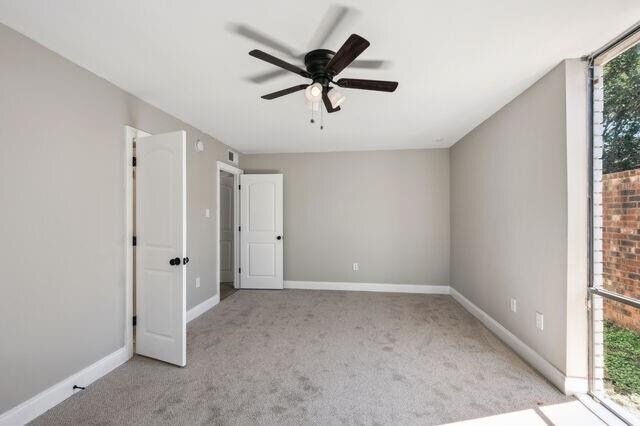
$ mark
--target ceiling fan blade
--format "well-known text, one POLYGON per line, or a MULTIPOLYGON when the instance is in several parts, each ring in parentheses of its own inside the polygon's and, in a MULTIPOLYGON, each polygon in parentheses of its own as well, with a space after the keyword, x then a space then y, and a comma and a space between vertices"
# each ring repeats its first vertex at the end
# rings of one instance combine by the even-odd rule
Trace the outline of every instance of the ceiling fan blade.
POLYGON ((275 57, 260 50, 255 49, 249 52, 249 55, 267 62, 289 71, 300 75, 309 79, 310 75, 307 71, 300 68, 287 62, 275 57))
POLYGON ((337 75, 357 58, 362 52, 368 48, 370 44, 367 40, 356 34, 352 34, 333 57, 327 65, 326 70, 329 74, 337 75))
POLYGON ((246 80, 250 81, 254 83, 262 83, 284 75, 289 75, 286 70, 280 69, 276 69, 271 71, 246 77, 246 80))
POLYGON ((300 91, 305 89, 310 85, 306 84, 300 84, 302 85, 298 85, 285 89, 262 96, 261 98, 264 99, 270 100, 283 96, 300 91))
POLYGON ((328 91, 332 89, 324 87, 323 90, 322 95, 322 99, 325 107, 328 113, 332 113, 335 112, 340 111, 340 107, 333 108, 333 107, 329 98, 328 97, 328 91))
POLYGON ((331 5, 319 25, 308 46, 310 50, 315 49, 323 48, 327 41, 336 30, 346 19, 348 15, 353 15, 355 10, 344 6, 331 5))
POLYGON ((336 83, 339 87, 354 89, 371 90, 375 91, 394 92, 398 86, 398 82, 390 81, 371 80, 361 79, 352 79, 347 78, 343 79, 339 79, 336 83))
POLYGON ((351 63, 350 68, 369 69, 373 69, 388 68, 392 65, 390 61, 380 60, 356 60, 351 63))
POLYGON ((231 24, 228 28, 232 31, 246 38, 289 56, 289 57, 294 58, 299 56, 298 52, 294 49, 281 42, 276 40, 269 36, 245 24, 231 24))

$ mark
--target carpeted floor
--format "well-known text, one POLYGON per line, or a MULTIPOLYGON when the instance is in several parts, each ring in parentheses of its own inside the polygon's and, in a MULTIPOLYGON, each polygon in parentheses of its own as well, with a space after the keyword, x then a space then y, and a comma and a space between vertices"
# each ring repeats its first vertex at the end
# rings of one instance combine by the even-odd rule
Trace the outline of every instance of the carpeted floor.
POLYGON ((233 282, 223 282, 225 283, 220 283, 220 301, 224 300, 228 297, 235 293, 238 290, 234 288, 234 286, 233 282))
POLYGON ((190 324, 188 328, 188 366, 180 368, 138 356, 35 420, 34 424, 234 424, 290 425, 377 424, 437 424, 486 416, 566 401, 564 396, 535 372, 449 296, 406 294, 288 290, 282 291, 246 291, 241 290, 190 324))

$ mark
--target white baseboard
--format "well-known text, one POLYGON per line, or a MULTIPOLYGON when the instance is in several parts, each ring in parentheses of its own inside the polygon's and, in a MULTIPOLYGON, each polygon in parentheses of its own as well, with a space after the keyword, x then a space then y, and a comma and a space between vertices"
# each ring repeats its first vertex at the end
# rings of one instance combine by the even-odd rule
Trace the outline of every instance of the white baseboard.
POLYGON ((589 390, 589 384, 587 378, 565 376, 564 381, 564 386, 563 390, 565 394, 569 395, 573 395, 586 394, 589 390))
POLYGON ((8 411, 0 415, 0 426, 10 426, 26 424, 60 403, 80 390, 73 390, 74 385, 85 387, 107 374, 124 363, 129 359, 127 348, 123 347, 105 357, 71 376, 61 381, 8 411))
POLYGON ((449 285, 432 285, 410 284, 395 284, 373 283, 345 282, 326 282, 304 281, 284 281, 284 289, 291 289, 328 290, 353 291, 384 292, 403 293, 438 294, 449 294, 449 285))
POLYGON ((220 300, 220 295, 218 294, 214 296, 197 305, 191 309, 187 311, 187 323, 190 322, 218 304, 220 300))
POLYGON ((588 382, 586 378, 568 377, 522 341, 498 322, 481 309, 466 298, 454 288, 450 288, 450 293, 452 297, 473 315, 532 366, 563 392, 567 395, 573 395, 588 392, 588 382))

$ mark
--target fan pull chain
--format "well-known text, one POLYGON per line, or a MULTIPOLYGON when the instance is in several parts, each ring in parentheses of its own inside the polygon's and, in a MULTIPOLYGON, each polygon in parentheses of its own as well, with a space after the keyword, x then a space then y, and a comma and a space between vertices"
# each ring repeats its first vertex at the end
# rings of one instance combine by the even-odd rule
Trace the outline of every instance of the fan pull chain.
POLYGON ((320 111, 321 119, 320 129, 323 130, 324 126, 323 124, 324 108, 323 109, 321 105, 320 111))
POLYGON ((314 111, 313 106, 312 104, 311 111, 311 116, 310 123, 315 123, 314 116, 314 111))

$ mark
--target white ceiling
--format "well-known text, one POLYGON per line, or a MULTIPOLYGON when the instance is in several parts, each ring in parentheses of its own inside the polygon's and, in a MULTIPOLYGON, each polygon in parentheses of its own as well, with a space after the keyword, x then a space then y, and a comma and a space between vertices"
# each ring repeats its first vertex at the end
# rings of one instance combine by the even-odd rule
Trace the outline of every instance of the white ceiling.
POLYGON ((399 89, 393 94, 343 89, 348 98, 340 112, 325 117, 325 130, 311 124, 302 92, 271 101, 261 100, 259 96, 307 81, 292 73, 262 84, 249 83, 246 78, 275 68, 246 54, 255 47, 290 61, 286 56, 232 32, 233 24, 244 24, 302 52, 318 46, 308 46, 332 4, 297 0, 210 1, 132 0, 87 1, 83 0, 0 0, 0 21, 163 110, 204 131, 244 153, 328 151, 448 147, 529 86, 563 59, 589 54, 640 20, 640 0, 428 0, 400 1, 378 0, 342 1, 338 4, 355 10, 322 47, 337 50, 350 33, 359 33, 372 44, 359 58, 393 60, 393 66, 377 70, 346 69, 339 77, 399 80, 399 89))

